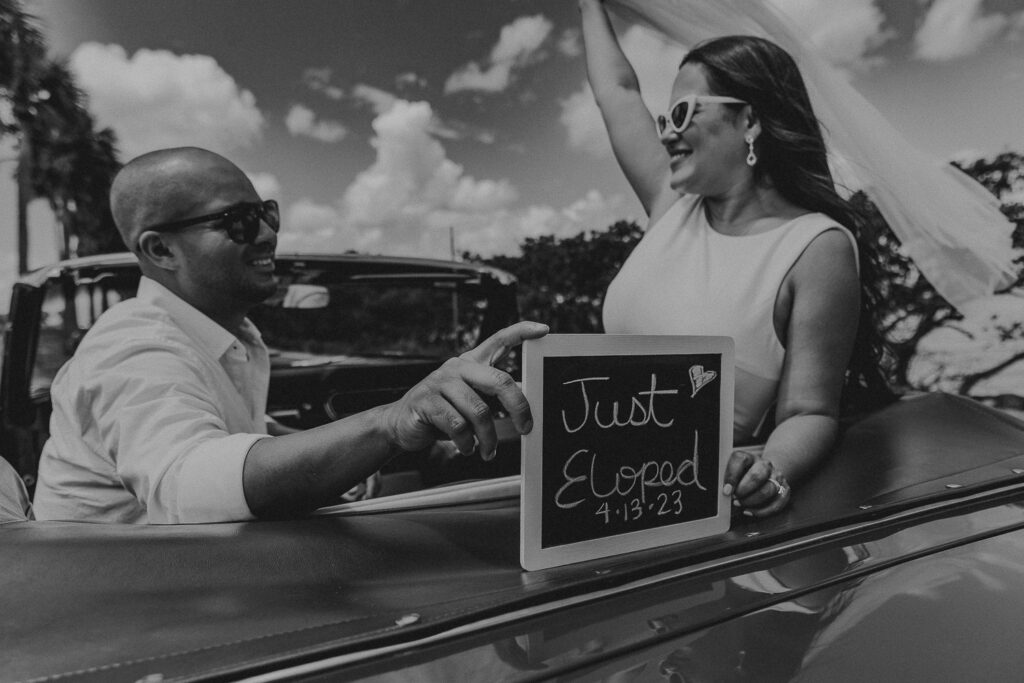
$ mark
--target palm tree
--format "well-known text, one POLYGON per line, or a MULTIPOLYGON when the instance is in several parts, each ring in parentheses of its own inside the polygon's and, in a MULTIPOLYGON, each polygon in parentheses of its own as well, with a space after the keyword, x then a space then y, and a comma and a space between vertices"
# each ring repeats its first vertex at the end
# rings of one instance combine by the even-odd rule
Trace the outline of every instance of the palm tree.
POLYGON ((109 129, 95 131, 92 117, 83 104, 85 97, 74 84, 73 77, 62 62, 48 62, 40 74, 38 81, 41 93, 46 93, 44 106, 37 107, 37 117, 28 133, 34 153, 32 160, 31 189, 35 195, 47 197, 58 221, 61 258, 124 249, 109 215, 108 192, 112 178, 120 166, 117 160, 115 136, 109 129))
POLYGON ((27 205, 32 197, 46 197, 58 220, 60 228, 61 257, 123 249, 110 216, 107 193, 111 179, 118 168, 115 135, 108 129, 95 131, 93 119, 83 104, 85 97, 77 87, 65 63, 48 59, 44 38, 16 0, 0 0, 0 97, 10 101, 11 121, 0 121, 0 134, 14 134, 18 140, 18 272, 26 272, 28 265, 27 205))
POLYGON ((32 22, 31 17, 23 12, 17 0, 0 0, 0 88, 0 94, 10 102, 12 120, 0 121, 0 133, 19 135, 17 177, 18 192, 18 266, 21 273, 27 271, 28 251, 27 207, 30 195, 32 146, 29 137, 22 134, 26 128, 25 124, 33 118, 38 93, 35 84, 36 75, 46 59, 45 44, 42 35, 32 22))

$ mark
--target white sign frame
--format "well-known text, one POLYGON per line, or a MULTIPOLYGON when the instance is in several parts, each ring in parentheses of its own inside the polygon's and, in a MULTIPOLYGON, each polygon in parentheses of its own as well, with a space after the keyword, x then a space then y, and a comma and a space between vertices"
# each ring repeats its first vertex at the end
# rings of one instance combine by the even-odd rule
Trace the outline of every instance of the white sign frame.
POLYGON ((731 337, 711 336, 582 334, 550 334, 540 339, 526 341, 523 346, 523 390, 530 404, 534 422, 533 430, 521 439, 522 476, 520 530, 520 563, 528 571, 543 569, 711 536, 728 531, 731 518, 731 499, 721 493, 726 468, 732 448, 735 364, 734 342, 731 337), (682 354, 713 354, 721 356, 719 440, 718 447, 717 512, 714 516, 546 548, 541 546, 543 474, 542 446, 544 438, 544 358, 561 356, 676 355, 682 354))

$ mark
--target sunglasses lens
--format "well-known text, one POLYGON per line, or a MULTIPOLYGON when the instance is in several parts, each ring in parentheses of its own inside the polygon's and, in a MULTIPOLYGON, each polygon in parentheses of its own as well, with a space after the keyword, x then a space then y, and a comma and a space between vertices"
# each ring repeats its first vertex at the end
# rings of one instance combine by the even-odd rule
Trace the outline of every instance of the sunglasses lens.
POLYGON ((276 233, 280 227, 278 204, 271 199, 262 204, 246 207, 234 216, 230 216, 225 219, 226 225, 225 229, 230 239, 239 244, 254 244, 260 232, 261 222, 265 222, 276 233))
POLYGON ((657 129, 659 133, 664 133, 667 126, 667 118, 663 115, 658 115, 656 118, 657 129))
POLYGON ((280 227, 279 207, 275 200, 268 200, 262 203, 262 218, 274 232, 278 231, 280 227))
POLYGON ((246 222, 237 218, 233 219, 230 218, 225 220, 225 230, 229 238, 235 243, 242 244, 251 243, 251 240, 248 239, 249 233, 246 222))
POLYGON ((683 100, 675 105, 670 112, 673 126, 676 130, 682 130, 687 121, 690 108, 689 103, 683 100))

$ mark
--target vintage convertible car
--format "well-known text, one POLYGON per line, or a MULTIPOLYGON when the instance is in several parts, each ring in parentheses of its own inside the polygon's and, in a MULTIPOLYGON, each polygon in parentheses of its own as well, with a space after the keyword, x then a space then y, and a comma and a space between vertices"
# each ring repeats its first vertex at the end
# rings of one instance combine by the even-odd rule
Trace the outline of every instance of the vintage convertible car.
POLYGON ((704 539, 536 572, 520 570, 518 477, 466 483, 330 508, 302 520, 185 526, 109 526, 10 519, 0 527, 0 680, 147 681, 509 680, 654 681, 911 681, 1019 681, 1024 661, 1019 635, 1024 600, 1024 423, 962 397, 925 395, 902 400, 850 426, 831 460, 795 495, 788 511, 768 520, 735 519, 729 532, 704 539))
MULTIPOLYGON (((795 494, 786 512, 763 521, 736 516, 725 534, 527 573, 520 568, 520 480, 515 474, 450 483, 320 510, 307 518, 285 521, 173 526, 126 526, 30 521, 11 486, 0 502, 0 681, 326 681, 341 680, 416 681, 576 680, 585 681, 853 681, 1020 680, 1024 662, 1018 631, 1024 608, 1024 422, 965 398, 940 394, 911 396, 848 424, 833 455, 795 494)), ((324 296, 321 290, 297 288, 290 297, 324 296)), ((285 419, 306 420, 313 408, 301 408, 285 419)), ((518 469, 515 452, 497 458, 518 469)))
MULTIPOLYGON (((279 254, 276 258, 280 292, 251 313, 271 351, 272 371, 267 411, 273 418, 292 427, 307 428, 396 399, 448 358, 518 319, 515 278, 506 272, 478 264, 440 260, 358 255, 279 254)), ((13 288, 0 377, 0 452, 32 488, 42 445, 48 436, 51 380, 96 318, 114 303, 135 294, 140 274, 135 256, 126 253, 68 260, 26 275, 13 288)), ((436 453, 407 458, 390 466, 395 476, 385 479, 392 492, 427 483, 511 474, 507 459, 489 464, 436 453)), ((509 423, 501 421, 502 451, 518 453, 518 442, 509 423)))

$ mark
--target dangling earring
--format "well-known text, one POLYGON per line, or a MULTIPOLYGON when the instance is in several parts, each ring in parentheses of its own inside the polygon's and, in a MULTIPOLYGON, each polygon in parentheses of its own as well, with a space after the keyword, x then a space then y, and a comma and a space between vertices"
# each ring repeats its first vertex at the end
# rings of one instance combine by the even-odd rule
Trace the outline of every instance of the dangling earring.
POLYGON ((744 139, 748 144, 749 152, 746 158, 747 165, 752 167, 756 164, 758 159, 754 151, 754 138, 751 134, 747 134, 744 139))

